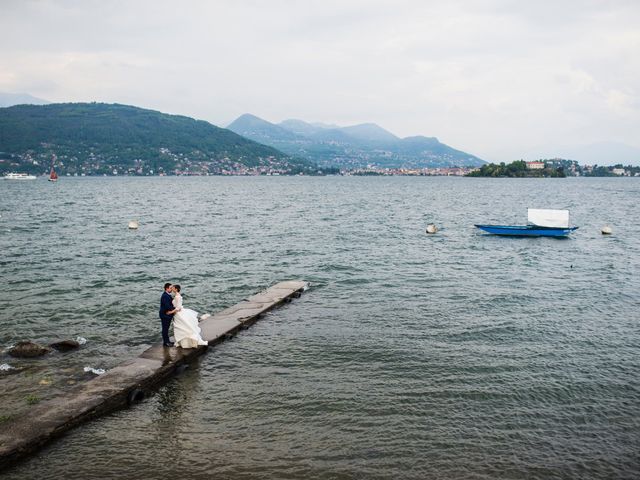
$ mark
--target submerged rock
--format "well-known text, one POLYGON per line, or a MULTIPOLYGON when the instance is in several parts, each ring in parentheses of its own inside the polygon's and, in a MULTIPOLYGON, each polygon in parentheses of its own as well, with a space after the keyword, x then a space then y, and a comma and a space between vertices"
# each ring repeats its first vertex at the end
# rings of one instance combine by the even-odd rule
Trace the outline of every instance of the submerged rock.
POLYGON ((64 352, 76 349, 80 347, 80 343, 77 341, 68 339, 50 344, 50 348, 51 347, 59 351, 64 352))
POLYGON ((9 355, 20 358, 27 358, 38 357, 49 353, 51 349, 30 341, 21 341, 8 351, 9 355))
POLYGON ((90 372, 96 375, 101 375, 105 373, 106 371, 103 369, 98 369, 87 366, 84 367, 84 372, 90 372))
POLYGON ((0 365, 0 375, 7 375, 19 373, 22 369, 21 368, 17 368, 5 363, 1 364, 0 365))

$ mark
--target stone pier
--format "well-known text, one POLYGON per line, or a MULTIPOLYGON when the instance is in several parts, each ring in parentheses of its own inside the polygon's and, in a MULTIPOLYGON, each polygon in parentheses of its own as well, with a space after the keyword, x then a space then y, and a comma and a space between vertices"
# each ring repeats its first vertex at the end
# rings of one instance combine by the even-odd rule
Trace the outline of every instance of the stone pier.
POLYGON ((137 357, 123 362, 102 375, 79 385, 63 395, 36 405, 22 417, 0 424, 0 470, 7 468, 23 457, 33 452, 60 435, 84 422, 140 401, 187 364, 206 352, 208 348, 235 335, 238 331, 251 325, 264 313, 290 299, 299 297, 309 284, 303 281, 285 281, 273 286, 201 321, 202 336, 210 345, 191 349, 172 348, 163 347, 161 343, 152 346, 137 357))

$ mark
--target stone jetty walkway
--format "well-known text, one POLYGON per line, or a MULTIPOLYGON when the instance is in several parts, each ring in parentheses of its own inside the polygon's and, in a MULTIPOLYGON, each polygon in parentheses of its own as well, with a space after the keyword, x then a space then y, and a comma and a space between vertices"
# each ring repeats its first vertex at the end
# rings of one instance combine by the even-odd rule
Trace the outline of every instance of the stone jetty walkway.
POLYGON ((209 342, 209 347, 205 346, 192 349, 166 348, 160 343, 149 348, 138 357, 123 362, 102 375, 78 386, 63 395, 41 403, 29 410, 25 416, 0 425, 0 470, 9 467, 17 460, 35 451, 56 437, 84 422, 140 401, 174 374, 213 345, 232 337, 240 330, 256 322, 260 315, 290 299, 301 295, 308 285, 305 281, 284 281, 271 287, 201 321, 202 337, 209 342))

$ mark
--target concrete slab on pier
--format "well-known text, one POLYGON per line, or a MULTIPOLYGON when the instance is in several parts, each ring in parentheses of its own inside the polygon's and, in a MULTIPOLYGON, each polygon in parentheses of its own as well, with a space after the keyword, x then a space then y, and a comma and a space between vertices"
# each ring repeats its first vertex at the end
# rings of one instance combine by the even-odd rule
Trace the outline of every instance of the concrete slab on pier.
MULTIPOLYGON (((84 422, 139 401, 174 374, 177 369, 207 351, 207 345, 193 349, 167 348, 160 343, 152 346, 137 357, 121 363, 104 374, 78 386, 63 395, 33 406, 24 417, 0 424, 0 470, 8 467, 21 458, 31 453, 58 436, 84 422)), ((209 341, 209 347, 235 334, 242 328, 256 321, 260 315, 293 297, 298 297, 309 285, 303 281, 286 281, 275 285, 203 320, 200 324, 203 339, 209 341)))

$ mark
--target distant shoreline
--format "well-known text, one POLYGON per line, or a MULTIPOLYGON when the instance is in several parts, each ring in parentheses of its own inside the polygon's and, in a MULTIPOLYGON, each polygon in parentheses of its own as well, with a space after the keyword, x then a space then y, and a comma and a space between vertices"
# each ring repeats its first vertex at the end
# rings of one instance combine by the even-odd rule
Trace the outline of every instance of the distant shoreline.
MULTIPOLYGON (((577 178, 640 178, 640 175, 590 175, 554 177, 538 176, 505 176, 457 175, 435 174, 388 173, 372 174, 344 173, 338 174, 280 174, 276 175, 260 174, 220 174, 198 175, 129 175, 125 174, 121 175, 60 175, 58 180, 88 178, 94 179, 103 178, 197 178, 217 177, 238 178, 260 178, 283 177, 291 178, 300 177, 399 177, 466 178, 503 179, 554 179, 577 178)), ((6 180, 9 183, 30 183, 26 180, 14 180, 6 178, 6 173, 0 174, 0 181, 6 180)), ((48 180, 48 175, 38 175, 36 179, 30 181, 41 180, 48 180)))

